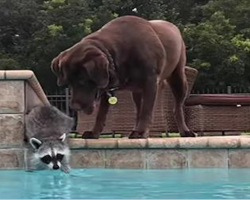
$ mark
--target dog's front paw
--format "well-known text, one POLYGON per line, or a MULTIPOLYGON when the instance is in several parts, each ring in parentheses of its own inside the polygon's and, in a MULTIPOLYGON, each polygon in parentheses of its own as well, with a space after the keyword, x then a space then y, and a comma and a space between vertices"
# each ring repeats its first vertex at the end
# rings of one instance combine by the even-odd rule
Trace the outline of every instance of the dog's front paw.
POLYGON ((181 137, 197 137, 197 134, 192 131, 185 131, 179 135, 181 135, 181 137))
POLYGON ((132 132, 129 136, 129 139, 144 139, 148 138, 148 134, 144 132, 136 131, 135 130, 133 131, 132 132))
POLYGON ((85 131, 82 136, 83 139, 98 139, 99 138, 99 134, 96 134, 91 131, 85 131))

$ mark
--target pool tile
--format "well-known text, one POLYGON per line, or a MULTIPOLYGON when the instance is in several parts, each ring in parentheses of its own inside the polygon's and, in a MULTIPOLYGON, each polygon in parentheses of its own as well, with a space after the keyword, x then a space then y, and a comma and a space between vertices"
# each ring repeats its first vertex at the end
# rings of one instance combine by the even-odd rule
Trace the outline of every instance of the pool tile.
POLYGON ((249 168, 250 166, 250 150, 246 149, 242 149, 238 150, 229 150, 229 167, 232 168, 249 168))
POLYGON ((200 167, 223 167, 227 168, 228 166, 228 150, 220 149, 203 149, 199 150, 188 150, 188 165, 190 168, 195 167, 199 168, 200 167))
POLYGON ((148 147, 151 148, 177 148, 179 145, 179 139, 177 138, 149 138, 148 141, 148 147))
POLYGON ((240 137, 236 136, 235 138, 234 136, 228 137, 230 136, 226 137, 220 136, 222 137, 210 137, 208 140, 208 146, 211 148, 216 148, 220 149, 225 148, 236 148, 240 146, 240 137))
POLYGON ((195 138, 179 138, 179 147, 182 148, 194 149, 199 148, 207 148, 208 146, 208 138, 206 137, 199 137, 195 138))
POLYGON ((24 93, 24 82, 22 81, 0 81, 0 94, 1 98, 0 101, 1 105, 0 109, 0 113, 4 113, 8 114, 13 113, 23 113, 25 108, 25 103, 24 98, 25 100, 24 93))
POLYGON ((0 156, 1 160, 0 165, 0 169, 23 169, 24 167, 24 150, 20 149, 0 149, 0 156))
POLYGON ((1 126, 0 135, 0 148, 4 148, 9 147, 13 148, 16 147, 21 147, 23 146, 24 134, 24 122, 23 115, 21 114, 0 114, 0 128, 1 126))
POLYGON ((147 168, 150 169, 155 169, 174 168, 186 168, 187 166, 187 151, 185 150, 168 150, 160 149, 162 150, 157 149, 159 150, 148 150, 147 153, 147 168))
POLYGON ((243 148, 249 148, 250 150, 250 137, 248 136, 241 136, 240 141, 240 147, 243 148))
POLYGON ((145 151, 137 149, 131 150, 133 149, 125 149, 121 150, 115 149, 117 150, 107 150, 106 153, 106 167, 109 168, 123 168, 140 169, 145 168, 145 151))
POLYGON ((84 139, 69 139, 69 145, 71 149, 81 149, 86 148, 86 140, 84 139))
POLYGON ((105 154, 104 150, 72 150, 71 153, 71 167, 74 168, 104 168, 105 166, 105 154))
POLYGON ((6 79, 5 78, 5 72, 6 71, 2 70, 0 72, 0 80, 6 79))
POLYGON ((135 139, 121 138, 123 139, 119 139, 118 142, 118 148, 122 149, 125 148, 125 149, 130 148, 146 148, 147 146, 147 139, 135 139))
POLYGON ((100 148, 104 149, 113 148, 117 148, 118 144, 118 139, 113 138, 109 138, 107 139, 86 139, 86 142, 87 148, 91 149, 92 148, 100 148))

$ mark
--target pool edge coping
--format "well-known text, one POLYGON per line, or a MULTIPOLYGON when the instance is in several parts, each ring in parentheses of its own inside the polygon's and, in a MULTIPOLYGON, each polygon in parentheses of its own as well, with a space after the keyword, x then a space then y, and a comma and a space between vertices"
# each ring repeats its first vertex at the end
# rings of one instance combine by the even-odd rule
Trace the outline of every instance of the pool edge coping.
POLYGON ((89 139, 70 139, 69 144, 72 149, 250 149, 250 136, 214 136, 212 137, 207 137, 185 138, 157 138, 139 139, 117 138, 111 138, 89 139))

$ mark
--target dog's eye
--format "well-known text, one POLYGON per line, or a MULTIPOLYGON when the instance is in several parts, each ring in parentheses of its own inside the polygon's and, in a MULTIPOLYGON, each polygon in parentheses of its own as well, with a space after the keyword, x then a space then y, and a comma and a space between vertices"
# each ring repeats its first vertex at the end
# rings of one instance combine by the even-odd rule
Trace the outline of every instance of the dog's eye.
POLYGON ((65 156, 61 154, 57 154, 56 157, 58 161, 62 161, 62 160, 64 157, 65 156))
POLYGON ((42 162, 46 163, 44 164, 49 164, 52 160, 51 156, 49 155, 47 155, 45 156, 41 158, 40 158, 42 162))

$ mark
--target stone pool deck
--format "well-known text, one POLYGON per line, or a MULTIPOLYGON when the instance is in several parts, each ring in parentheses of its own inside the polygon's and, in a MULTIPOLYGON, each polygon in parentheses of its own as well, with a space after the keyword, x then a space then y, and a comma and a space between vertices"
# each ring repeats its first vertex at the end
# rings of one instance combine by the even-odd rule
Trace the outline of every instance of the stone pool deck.
POLYGON ((72 151, 71 163, 72 167, 77 168, 128 168, 151 169, 180 168, 200 168, 207 167, 230 168, 246 168, 250 167, 250 136, 222 136, 220 137, 208 137, 186 138, 156 138, 131 140, 126 138, 116 139, 103 139, 93 140, 71 139, 70 144, 72 151))

